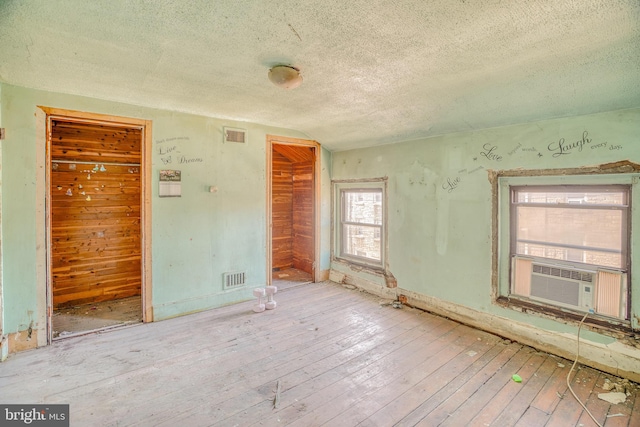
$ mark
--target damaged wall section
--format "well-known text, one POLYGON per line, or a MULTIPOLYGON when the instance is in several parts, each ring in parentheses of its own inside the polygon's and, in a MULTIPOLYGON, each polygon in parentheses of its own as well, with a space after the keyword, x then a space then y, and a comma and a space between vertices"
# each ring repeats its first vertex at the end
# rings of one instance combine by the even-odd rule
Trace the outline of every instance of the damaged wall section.
MULTIPOLYGON (((551 174, 577 177, 618 173, 635 174, 640 160, 640 146, 636 143, 640 130, 640 109, 632 109, 448 135, 378 147, 333 153, 333 180, 355 180, 381 176, 388 176, 388 267, 397 280, 398 289, 389 289, 383 276, 336 261, 332 262, 332 279, 354 284, 385 297, 406 296, 408 303, 565 357, 573 357, 579 316, 537 312, 503 304, 497 284, 499 276, 498 255, 504 248, 497 234, 499 215, 494 207, 501 201, 494 188, 497 171, 523 176, 551 174)), ((638 338, 629 327, 637 328, 640 305, 640 290, 634 269, 640 265, 640 244, 631 234, 631 319, 627 331, 605 327, 595 322, 586 325, 582 335, 581 359, 592 366, 638 381, 640 361, 638 338)), ((632 206, 632 216, 638 217, 637 209, 632 206)))

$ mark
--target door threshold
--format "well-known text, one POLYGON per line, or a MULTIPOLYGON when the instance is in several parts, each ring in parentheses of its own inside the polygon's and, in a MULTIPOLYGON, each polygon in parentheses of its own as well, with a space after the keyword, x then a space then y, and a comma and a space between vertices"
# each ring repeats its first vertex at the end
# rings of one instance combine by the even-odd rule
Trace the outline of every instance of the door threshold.
POLYGON ((274 280, 272 284, 278 288, 278 292, 282 292, 295 288, 313 283, 312 281, 300 282, 289 282, 285 284, 279 284, 278 281, 274 280))

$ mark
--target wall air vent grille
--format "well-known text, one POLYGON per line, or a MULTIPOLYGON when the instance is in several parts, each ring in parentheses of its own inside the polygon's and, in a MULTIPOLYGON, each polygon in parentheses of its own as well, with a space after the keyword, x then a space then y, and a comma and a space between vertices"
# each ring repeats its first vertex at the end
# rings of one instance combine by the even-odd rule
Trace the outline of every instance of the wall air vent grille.
POLYGON ((228 272, 223 274, 223 285, 224 289, 232 289, 246 285, 246 276, 245 272, 228 272))
POLYGON ((223 139, 225 143, 229 142, 236 143, 246 143, 247 133, 248 132, 244 129, 233 128, 227 127, 223 127, 223 139))

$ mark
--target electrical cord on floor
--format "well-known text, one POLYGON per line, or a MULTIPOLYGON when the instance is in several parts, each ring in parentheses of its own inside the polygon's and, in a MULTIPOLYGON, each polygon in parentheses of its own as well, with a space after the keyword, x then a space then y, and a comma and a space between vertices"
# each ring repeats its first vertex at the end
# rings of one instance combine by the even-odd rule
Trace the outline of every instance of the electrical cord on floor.
POLYGON ((580 400, 573 390, 570 384, 570 380, 569 380, 571 373, 575 367, 579 358, 580 344, 580 332, 582 325, 589 313, 590 312, 586 312, 579 324, 577 334, 577 346, 576 357, 567 375, 566 380, 567 385, 570 391, 576 400, 584 409, 591 418, 596 424, 599 427, 604 427, 596 419, 593 415, 580 400))

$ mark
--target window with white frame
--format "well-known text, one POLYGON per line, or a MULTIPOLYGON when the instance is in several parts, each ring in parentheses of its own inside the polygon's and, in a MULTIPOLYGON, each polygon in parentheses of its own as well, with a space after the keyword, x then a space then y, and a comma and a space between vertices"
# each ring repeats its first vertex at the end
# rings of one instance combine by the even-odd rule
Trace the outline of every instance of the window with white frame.
POLYGON ((335 252, 335 256, 345 260, 375 267, 384 267, 384 242, 385 230, 384 208, 385 198, 385 181, 367 181, 365 182, 335 182, 335 252))
POLYGON ((629 262, 630 185, 611 184, 593 185, 513 185, 503 186, 508 192, 508 216, 509 278, 508 295, 513 296, 536 303, 582 312, 588 311, 601 315, 625 320, 629 319, 629 308, 630 294, 628 282, 629 262))

